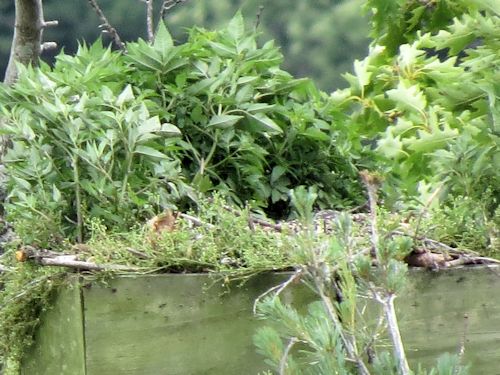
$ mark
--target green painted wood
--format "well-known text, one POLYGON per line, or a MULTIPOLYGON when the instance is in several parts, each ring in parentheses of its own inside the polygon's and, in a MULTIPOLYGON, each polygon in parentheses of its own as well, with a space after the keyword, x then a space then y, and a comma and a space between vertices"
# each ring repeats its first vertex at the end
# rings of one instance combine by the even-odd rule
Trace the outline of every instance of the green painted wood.
MULTIPOLYGON (((229 293, 222 285, 207 275, 156 275, 152 276, 118 277, 105 284, 90 281, 82 290, 84 310, 86 372, 82 372, 83 342, 81 335, 82 324, 77 324, 78 317, 82 319, 77 289, 63 293, 54 310, 46 318, 38 337, 37 352, 28 356, 23 374, 146 375, 150 374, 185 375, 254 375, 263 368, 263 359, 255 353, 252 337, 259 323, 251 314, 254 299, 264 291, 283 280, 287 275, 263 275, 250 281, 242 288, 233 287, 229 293), (65 332, 59 324, 65 319, 67 327, 65 332), (69 347, 73 348, 70 355, 66 355, 69 347), (80 355, 76 355, 77 348, 81 349, 80 355)), ((396 302, 404 342, 412 364, 419 362, 427 366, 434 364, 437 357, 444 352, 456 352, 462 339, 465 326, 463 315, 467 314, 465 361, 472 364, 471 374, 500 375, 500 268, 464 268, 437 272, 417 271, 411 273, 411 286, 396 302)), ((311 300, 311 293, 304 288, 295 286, 281 295, 289 302, 301 307, 311 300)))
POLYGON ((94 285, 84 290, 87 363, 87 375, 154 375, 162 374, 175 375, 216 375, 255 374, 264 368, 262 358, 256 355, 252 340, 258 322, 252 317, 251 310, 255 298, 284 277, 277 275, 267 275, 252 280, 241 288, 233 287, 229 294, 220 282, 213 285, 214 279, 206 275, 193 274, 189 275, 164 275, 114 279, 106 286, 94 285))
POLYGON ((466 333, 464 362, 472 365, 470 374, 500 375, 500 271, 499 267, 485 268, 465 267, 467 268, 445 270, 438 272, 412 272, 412 286, 407 294, 395 300, 401 327, 403 340, 409 357, 413 363, 419 362, 428 366, 434 363, 437 356, 443 352, 457 353, 464 336, 464 329, 466 333))
POLYGON ((75 277, 70 283, 73 287, 65 287, 59 291, 52 307, 41 316, 41 324, 35 336, 35 344, 29 349, 24 358, 21 371, 21 375, 85 375, 84 343, 82 309, 78 281, 75 277))

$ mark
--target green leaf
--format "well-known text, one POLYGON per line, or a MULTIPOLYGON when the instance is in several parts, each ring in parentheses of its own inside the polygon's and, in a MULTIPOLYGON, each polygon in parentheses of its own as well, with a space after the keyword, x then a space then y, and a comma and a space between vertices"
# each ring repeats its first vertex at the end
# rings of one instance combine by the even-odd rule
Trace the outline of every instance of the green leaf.
POLYGON ((382 152, 383 155, 389 159, 396 159, 400 157, 404 154, 403 148, 403 144, 401 140, 399 135, 395 137, 393 136, 392 131, 389 129, 387 130, 383 138, 379 140, 377 144, 378 144, 377 149, 378 151, 382 152))
POLYGON ((274 167, 271 173, 270 181, 273 185, 287 170, 288 169, 282 166, 278 165, 274 167))
POLYGON ((160 131, 161 133, 166 135, 167 136, 180 136, 182 133, 180 129, 176 126, 170 123, 164 123, 161 125, 161 129, 160 131))
POLYGON ((245 109, 246 112, 254 113, 261 112, 267 112, 272 110, 276 108, 276 106, 274 105, 270 105, 266 103, 253 103, 249 104, 242 104, 241 108, 245 109))
POLYGON ((230 127, 237 123, 239 120, 243 118, 243 116, 237 115, 216 115, 211 118, 211 119, 208 125, 206 126, 211 127, 222 128, 222 129, 230 127))
POLYGON ((158 116, 154 116, 145 120, 138 128, 139 135, 143 135, 149 133, 155 132, 161 130, 161 124, 158 116))
POLYGON ((421 112, 424 110, 427 104, 426 99, 423 93, 417 85, 410 85, 406 80, 401 80, 398 85, 397 89, 388 90, 386 93, 388 97, 396 103, 396 107, 401 110, 417 110, 421 112))
POLYGON ((131 101, 136 98, 135 97, 133 93, 132 88, 130 84, 128 84, 125 88, 119 95, 116 100, 115 104, 120 107, 125 103, 131 101))
POLYGON ((62 197, 60 192, 58 188, 57 188, 55 184, 53 184, 52 187, 52 196, 54 201, 57 202, 61 201, 61 197, 62 197))
POLYGON ((157 150, 151 147, 142 145, 138 145, 134 151, 134 153, 142 154, 145 155, 156 158, 167 159, 168 157, 164 154, 157 150))
POLYGON ((362 88, 370 83, 371 74, 368 70, 368 63, 367 61, 363 61, 355 60, 354 63, 354 71, 357 78, 357 82, 360 88, 362 88))
POLYGON ((235 41, 239 40, 243 37, 244 33, 244 20, 240 11, 238 11, 228 24, 227 30, 229 34, 235 41))
POLYGON ((163 20, 159 22, 158 29, 155 36, 153 44, 154 49, 159 52, 163 55, 163 54, 174 46, 172 38, 163 20))
POLYGON ((217 42, 209 42, 209 45, 213 48, 216 53, 223 57, 232 57, 236 55, 237 55, 237 51, 233 46, 229 46, 225 44, 217 42))
POLYGON ((267 131, 277 133, 282 133, 283 131, 279 125, 278 125, 271 119, 267 116, 261 113, 257 113, 253 114, 251 113, 247 113, 247 116, 252 120, 262 127, 267 131))
POLYGON ((331 139, 329 135, 319 129, 315 128, 309 128, 305 131, 300 133, 302 135, 317 141, 328 141, 331 139))

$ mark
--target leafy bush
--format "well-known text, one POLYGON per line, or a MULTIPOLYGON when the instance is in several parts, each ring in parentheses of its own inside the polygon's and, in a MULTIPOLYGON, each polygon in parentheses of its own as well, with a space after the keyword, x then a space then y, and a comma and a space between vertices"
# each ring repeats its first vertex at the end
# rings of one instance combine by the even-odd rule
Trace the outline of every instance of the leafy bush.
POLYGON ((53 70, 44 64, 40 69, 22 68, 18 82, 13 88, 1 87, 0 96, 8 122, 4 129, 12 138, 13 146, 5 158, 10 177, 7 210, 12 219, 41 224, 30 238, 40 240, 47 226, 64 237, 76 227, 76 239, 83 240, 85 220, 90 216, 103 219, 107 226, 123 228, 164 208, 196 200, 198 192, 223 191, 238 204, 251 201, 273 213, 283 214, 288 204, 288 190, 299 185, 317 186, 320 207, 345 207, 361 198, 355 163, 357 145, 351 142, 344 116, 332 106, 329 97, 317 90, 308 79, 295 79, 280 69, 281 56, 271 41, 260 48, 256 47, 255 34, 245 31, 242 17, 238 14, 223 31, 215 32, 192 28, 187 44, 175 46, 165 27, 161 25, 153 45, 140 40, 127 45, 128 53, 124 55, 105 49, 98 42, 89 48, 81 46, 75 57, 60 54, 53 70))
POLYGON ((382 168, 398 181, 398 194, 404 198, 418 194, 423 197, 443 185, 452 196, 467 196, 477 202, 490 218, 500 201, 500 153, 500 113, 498 109, 500 45, 498 30, 500 26, 500 12, 489 2, 439 0, 426 5, 421 2, 408 2, 410 9, 394 2, 395 11, 388 24, 382 26, 381 17, 386 21, 385 2, 370 1, 371 6, 377 6, 374 22, 377 36, 366 59, 355 62, 355 75, 346 75, 351 88, 332 94, 336 101, 352 113, 352 123, 375 150, 382 168), (448 8, 454 11, 448 14, 457 18, 442 17, 443 9, 448 8), (401 41, 394 33, 406 37, 396 49, 390 45, 401 41))

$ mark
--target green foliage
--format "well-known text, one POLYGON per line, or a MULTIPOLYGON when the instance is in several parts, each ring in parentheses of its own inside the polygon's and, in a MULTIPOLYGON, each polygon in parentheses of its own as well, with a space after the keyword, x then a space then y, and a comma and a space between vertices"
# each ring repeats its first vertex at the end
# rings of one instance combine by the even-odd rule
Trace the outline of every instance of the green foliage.
POLYGON ((187 271, 192 272, 215 272, 219 275, 227 275, 231 278, 240 277, 244 278, 264 271, 284 269, 290 267, 294 261, 289 249, 293 240, 278 232, 269 232, 258 226, 252 229, 248 225, 250 212, 244 211, 239 215, 224 208, 224 201, 218 196, 211 199, 201 201, 197 211, 190 213, 200 219, 203 225, 194 227, 192 223, 182 218, 176 219, 175 230, 156 233, 147 227, 137 227, 126 232, 110 232, 97 220, 93 220, 90 225, 91 237, 86 245, 91 250, 94 261, 98 263, 110 263, 126 265, 163 272, 187 271), (143 259, 123 249, 131 248, 146 255, 143 259))
POLYGON ((418 32, 423 30, 433 33, 446 28, 453 19, 458 16, 469 10, 477 11, 482 5, 486 5, 489 1, 463 0, 439 0, 435 1, 403 0, 388 1, 380 0, 366 0, 365 7, 372 12, 371 22, 372 28, 371 34, 372 38, 376 40, 378 44, 385 46, 391 55, 397 54, 400 45, 411 43, 417 38, 418 32))
MULTIPOLYGON (((292 278, 276 288, 265 298, 257 302, 257 313, 259 318, 266 320, 267 325, 260 328, 254 336, 254 342, 274 374, 333 374, 396 375, 413 372, 403 370, 402 362, 406 360, 402 343, 394 338, 400 336, 393 303, 395 296, 403 292, 406 286, 407 266, 397 259, 412 250, 412 239, 390 235, 391 229, 380 231, 376 226, 376 216, 372 213, 371 249, 353 232, 353 224, 347 215, 339 215, 333 232, 327 238, 316 235, 313 231, 304 231, 298 239, 297 257, 300 261, 292 278), (316 295, 318 301, 310 302, 305 312, 283 302, 280 293, 299 277, 316 295), (388 352, 385 337, 391 337, 389 343, 392 350, 388 352), (397 345, 401 345, 402 355, 398 355, 397 345), (375 253, 375 267, 373 260, 371 252, 375 253)), ((438 359, 437 367, 427 370, 420 367, 414 373, 421 375, 467 374, 467 368, 460 363, 460 357, 446 354, 438 359)), ((296 189, 293 202, 305 224, 310 216, 305 211, 315 197, 314 192, 296 189)))
MULTIPOLYGON (((226 0, 220 1, 199 0, 185 2, 168 11, 166 19, 175 39, 179 41, 186 40, 182 30, 196 25, 211 29, 220 28, 240 9, 247 20, 254 22, 260 6, 265 5, 261 15, 259 29, 262 33, 261 40, 275 39, 285 57, 284 67, 296 77, 312 77, 321 89, 330 90, 346 85, 340 74, 351 70, 352 60, 364 56, 367 51, 369 22, 368 17, 362 17, 359 10, 363 0, 323 0, 310 3, 282 0, 263 2, 259 0, 226 0)), ((99 37, 100 31, 98 26, 101 22, 87 2, 62 2, 55 0, 43 0, 45 20, 57 19, 60 26, 44 30, 44 40, 57 42, 58 46, 69 54, 74 54, 77 50, 77 41, 85 41, 91 44, 99 37)), ((144 4, 136 0, 125 0, 119 1, 99 0, 99 4, 124 41, 132 41, 146 34, 145 13, 144 4)), ((14 22, 14 3, 3 2, 0 6, 0 69, 2 78, 8 59, 14 22)), ((44 61, 53 61, 53 51, 48 51, 43 54, 44 61)), ((162 1, 154 2, 156 22, 162 1)), ((105 44, 111 40, 105 36, 105 44)))
MULTIPOLYGON (((192 223, 181 218, 177 219, 175 231, 158 233, 148 227, 138 227, 126 232, 108 232, 98 219, 93 219, 89 224, 90 238, 86 245, 71 246, 67 243, 63 250, 65 254, 77 254, 92 257, 92 261, 98 264, 111 264, 128 266, 134 274, 158 272, 214 272, 214 278, 223 278, 226 282, 238 280, 244 281, 251 276, 261 272, 286 269, 296 262, 289 249, 293 247, 293 238, 278 232, 269 232, 258 226, 252 229, 248 225, 248 210, 237 214, 227 210, 222 199, 216 196, 212 199, 201 201, 198 212, 192 212, 204 225, 192 227, 192 223)), ((2 266, 9 266, 9 270, 0 274, 0 363, 4 364, 5 375, 17 374, 20 361, 27 348, 32 342, 33 336, 40 320, 40 314, 51 306, 53 293, 59 285, 64 284, 66 270, 60 267, 46 267, 30 262, 15 262, 13 251, 10 250, 0 257, 2 266)), ((103 279, 116 273, 111 271, 103 271, 95 275, 103 279)))
MULTIPOLYGON (((376 28, 377 33, 383 33, 373 43, 369 56, 362 61, 355 61, 355 75, 346 75, 351 88, 332 94, 338 104, 352 112, 352 123, 369 143, 376 146, 375 151, 382 170, 388 174, 389 183, 397 182, 397 196, 388 196, 388 202, 418 194, 422 202, 440 186, 452 196, 466 196, 477 201, 483 208, 486 216, 491 217, 500 201, 500 162, 498 150, 500 146, 500 117, 498 112, 500 44, 497 31, 500 27, 499 11, 489 2, 461 1, 457 2, 437 1, 423 13, 414 30, 408 26, 406 7, 395 2, 391 3, 397 10, 391 13, 404 20, 400 25, 405 26, 413 37, 403 41, 376 28), (456 9, 449 14, 457 18, 440 17, 440 10, 446 7, 456 9), (387 46, 388 40, 399 48, 393 53, 387 46), (467 48, 473 40, 478 45, 474 48, 467 48), (441 21, 433 22, 435 16, 441 21)), ((387 12, 382 8, 376 18, 378 27, 382 27, 382 16, 385 23, 387 12)), ((385 27, 399 35, 406 35, 398 29, 394 32, 390 22, 385 27)), ((369 2, 374 6, 381 6, 390 2, 369 2)), ((422 8, 422 2, 404 2, 422 8)))
MULTIPOLYGON (((18 374, 20 361, 26 348, 32 344, 32 339, 39 322, 39 317, 41 313, 50 307, 54 287, 61 283, 61 272, 50 268, 43 268, 24 263, 19 263, 8 272, 0 274, 0 362, 4 364, 3 372, 5 375, 18 374)), ((7 252, 2 258, 2 263, 5 265, 6 255, 13 255, 7 252)))
MULTIPOLYGON (((59 55, 54 70, 45 65, 40 69, 22 68, 20 79, 13 88, 1 87, 0 96, 8 122, 3 130, 13 139, 13 146, 5 158, 10 177, 7 210, 12 220, 41 223, 64 237, 72 232, 80 242, 84 237, 84 222, 88 217, 99 218, 108 226, 124 228, 163 209, 198 199, 195 192, 223 191, 236 203, 252 201, 271 212, 281 216, 288 204, 288 190, 299 185, 314 186, 318 192, 318 207, 345 207, 361 199, 354 160, 357 146, 350 141, 343 115, 332 106, 329 98, 306 79, 295 79, 279 67, 282 57, 270 41, 258 49, 254 33, 245 31, 242 16, 238 13, 225 29, 215 32, 192 28, 187 43, 175 46, 166 28, 162 24, 152 45, 141 40, 127 45, 128 53, 124 55, 104 48, 98 42, 89 48, 81 46, 76 56, 59 55)), ((47 236, 36 229, 29 241, 47 242, 47 236)))

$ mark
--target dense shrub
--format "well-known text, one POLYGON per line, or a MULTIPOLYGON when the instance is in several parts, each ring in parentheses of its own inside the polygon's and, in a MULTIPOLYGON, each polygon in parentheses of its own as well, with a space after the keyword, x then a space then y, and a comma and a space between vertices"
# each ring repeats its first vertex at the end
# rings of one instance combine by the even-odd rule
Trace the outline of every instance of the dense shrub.
POLYGON ((250 201, 274 214, 286 213, 289 189, 299 185, 315 186, 319 195, 319 207, 345 207, 361 198, 354 161, 357 157, 345 123, 346 118, 332 106, 329 97, 322 93, 307 79, 295 79, 279 67, 282 57, 271 41, 258 49, 254 34, 245 31, 241 16, 237 15, 224 30, 216 32, 193 28, 186 44, 175 46, 166 28, 162 24, 152 45, 141 40, 128 44, 126 54, 110 51, 97 43, 90 47, 81 46, 76 56, 60 55, 53 69, 43 65, 40 69, 21 68, 19 81, 13 88, 1 87, 0 96, 8 122, 4 130, 12 136, 13 146, 5 158, 10 177, 7 210, 11 218, 33 222, 32 237, 40 239, 48 226, 53 233, 69 234, 75 227, 79 241, 84 237, 84 222, 88 216, 102 218, 108 226, 125 227, 132 222, 169 207, 196 200, 198 192, 224 191, 236 204, 250 201))

